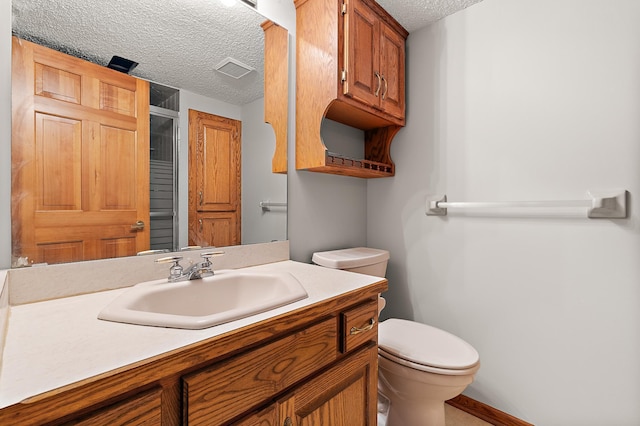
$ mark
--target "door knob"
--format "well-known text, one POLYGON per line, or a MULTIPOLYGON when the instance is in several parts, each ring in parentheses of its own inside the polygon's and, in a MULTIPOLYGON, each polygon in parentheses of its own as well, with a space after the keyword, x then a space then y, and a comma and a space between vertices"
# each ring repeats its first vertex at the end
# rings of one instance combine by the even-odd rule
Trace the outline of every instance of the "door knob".
POLYGON ((133 230, 140 231, 144 229, 145 225, 145 224, 142 220, 138 220, 135 224, 131 225, 131 230, 133 230))

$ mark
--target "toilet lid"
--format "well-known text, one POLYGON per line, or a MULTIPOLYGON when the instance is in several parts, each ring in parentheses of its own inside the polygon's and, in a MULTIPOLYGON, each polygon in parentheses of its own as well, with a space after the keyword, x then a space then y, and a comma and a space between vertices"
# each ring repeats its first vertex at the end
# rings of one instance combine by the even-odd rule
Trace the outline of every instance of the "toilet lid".
POLYGON ((398 319, 389 319, 379 323, 379 349, 396 357, 417 364, 450 370, 467 369, 479 363, 479 354, 471 345, 454 335, 434 327, 417 322, 398 319))

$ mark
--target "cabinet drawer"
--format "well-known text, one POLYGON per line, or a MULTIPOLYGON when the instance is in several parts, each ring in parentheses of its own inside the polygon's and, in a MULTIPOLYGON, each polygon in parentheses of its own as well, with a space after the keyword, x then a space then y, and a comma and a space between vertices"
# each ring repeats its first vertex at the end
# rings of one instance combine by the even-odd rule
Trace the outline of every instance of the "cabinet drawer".
POLYGON ((183 391, 184 413, 189 425, 204 425, 225 424, 234 418, 255 408, 266 401, 275 394, 303 379, 336 359, 337 355, 337 329, 336 318, 331 318, 299 332, 292 334, 266 345, 239 355, 205 369, 183 377, 183 391))
POLYGON ((96 426, 102 425, 107 426, 129 425, 133 424, 138 425, 146 425, 153 426, 161 423, 161 397, 162 391, 159 387, 104 408, 96 411, 84 417, 65 423, 65 425, 96 426))
POLYGON ((372 300, 346 311, 341 314, 342 331, 341 336, 341 351, 345 353, 350 351, 364 343, 370 340, 377 342, 377 331, 378 309, 377 301, 372 300))

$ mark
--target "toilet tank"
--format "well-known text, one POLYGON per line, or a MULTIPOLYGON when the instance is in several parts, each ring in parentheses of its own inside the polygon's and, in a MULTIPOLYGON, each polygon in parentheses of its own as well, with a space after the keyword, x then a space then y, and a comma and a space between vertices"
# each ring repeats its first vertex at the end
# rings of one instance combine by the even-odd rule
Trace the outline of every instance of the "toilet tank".
POLYGON ((314 253, 312 257, 313 263, 325 267, 360 273, 380 277, 385 277, 387 265, 389 258, 389 252, 385 250, 363 247, 352 248, 314 253))

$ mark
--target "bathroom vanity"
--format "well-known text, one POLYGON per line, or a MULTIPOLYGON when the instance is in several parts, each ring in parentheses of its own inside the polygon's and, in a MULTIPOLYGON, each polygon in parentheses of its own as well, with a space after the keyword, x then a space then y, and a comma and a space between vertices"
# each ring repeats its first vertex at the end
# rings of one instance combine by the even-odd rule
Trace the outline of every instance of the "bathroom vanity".
POLYGON ((387 280, 290 261, 283 261, 247 268, 251 271, 288 271, 306 288, 309 298, 264 313, 202 330, 187 330, 140 326, 99 320, 94 317, 101 308, 127 289, 119 289, 12 307, 0 381, 0 424, 40 425, 51 424, 115 425, 122 424, 177 425, 228 425, 375 424, 377 393, 377 332, 378 294, 387 290, 387 280))

